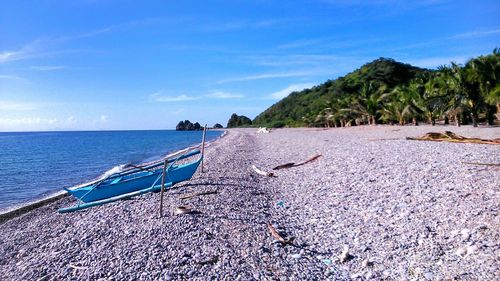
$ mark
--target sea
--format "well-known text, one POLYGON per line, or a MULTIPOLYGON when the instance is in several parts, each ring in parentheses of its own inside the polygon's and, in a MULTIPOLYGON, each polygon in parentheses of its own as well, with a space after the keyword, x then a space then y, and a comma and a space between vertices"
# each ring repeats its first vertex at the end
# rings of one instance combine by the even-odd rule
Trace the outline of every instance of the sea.
MULTIPOLYGON (((152 131, 85 131, 51 132, 0 132, 0 212, 22 206, 62 191, 64 187, 71 187, 94 179, 111 170, 116 170, 126 164, 138 164, 161 159, 167 155, 200 144, 202 139, 202 131, 150 130, 152 131)), ((220 137, 223 132, 207 130, 206 141, 210 142, 220 137)))

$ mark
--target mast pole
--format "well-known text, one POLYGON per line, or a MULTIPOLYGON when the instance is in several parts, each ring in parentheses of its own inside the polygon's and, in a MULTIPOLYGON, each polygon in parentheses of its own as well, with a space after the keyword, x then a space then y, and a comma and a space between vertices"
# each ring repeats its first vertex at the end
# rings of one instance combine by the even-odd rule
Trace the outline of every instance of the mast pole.
POLYGON ((164 162, 162 174, 161 188, 160 201, 160 219, 163 215, 163 201, 165 186, 166 171, 168 163, 168 159, 165 159, 164 162))
POLYGON ((201 152, 202 156, 201 163, 201 171, 203 174, 204 170, 204 156, 205 140, 207 128, 207 124, 205 124, 203 132, 202 143, 202 147, 201 152))

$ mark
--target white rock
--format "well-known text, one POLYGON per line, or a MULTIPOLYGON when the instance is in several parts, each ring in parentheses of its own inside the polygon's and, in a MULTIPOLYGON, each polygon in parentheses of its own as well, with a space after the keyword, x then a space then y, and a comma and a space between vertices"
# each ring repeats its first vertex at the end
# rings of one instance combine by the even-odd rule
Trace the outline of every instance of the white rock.
POLYGON ((349 248, 346 244, 343 248, 343 250, 339 257, 339 261, 342 263, 343 263, 349 260, 351 256, 349 253, 349 248))
POLYGON ((473 245, 468 245, 470 246, 467 246, 460 248, 456 251, 456 254, 461 257, 464 258, 474 253, 477 249, 477 247, 473 245))
POLYGON ((465 241, 469 239, 471 235, 470 231, 471 232, 469 229, 463 229, 462 231, 461 229, 461 233, 460 231, 461 235, 462 241, 465 241))
POLYGON ((431 272, 425 272, 423 275, 425 279, 430 280, 434 279, 433 278, 433 273, 431 272))
POLYGON ((369 259, 368 258, 362 261, 362 266, 364 267, 368 267, 373 265, 373 262, 369 259))

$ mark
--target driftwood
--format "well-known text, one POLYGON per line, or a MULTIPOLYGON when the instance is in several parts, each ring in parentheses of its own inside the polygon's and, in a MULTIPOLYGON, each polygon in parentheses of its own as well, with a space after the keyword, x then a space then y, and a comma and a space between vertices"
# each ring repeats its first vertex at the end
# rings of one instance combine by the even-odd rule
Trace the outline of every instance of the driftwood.
POLYGON ((179 197, 179 199, 187 199, 192 198, 198 196, 206 195, 215 194, 218 192, 216 191, 209 191, 207 192, 201 192, 193 193, 185 195, 179 197))
POLYGON ((254 165, 252 165, 252 168, 257 174, 265 176, 272 177, 274 176, 274 174, 270 172, 266 172, 259 169, 254 165))
POLYGON ((193 212, 194 211, 190 208, 186 206, 179 206, 174 209, 174 215, 188 214, 193 212))
POLYGON ((293 163, 293 162, 280 165, 273 168, 273 170, 277 170, 282 169, 296 167, 307 164, 314 161, 323 155, 319 154, 312 157, 305 161, 298 163, 293 163))
POLYGON ((500 166, 500 163, 487 163, 471 162, 462 162, 462 164, 478 165, 489 166, 500 166))
POLYGON ((416 140, 437 141, 442 141, 451 142, 466 143, 489 144, 495 144, 500 145, 500 139, 490 139, 470 138, 464 137, 456 134, 450 131, 445 131, 444 133, 440 133, 432 132, 428 133, 421 137, 415 137, 417 138, 409 137, 405 139, 412 140, 416 140))
POLYGON ((370 139, 366 139, 369 141, 381 141, 396 140, 401 140, 401 138, 372 138, 370 139))
POLYGON ((210 259, 198 262, 197 263, 197 264, 202 265, 212 265, 216 264, 219 260, 219 256, 216 255, 211 258, 210 259))
POLYGON ((281 169, 290 168, 295 166, 295 163, 293 162, 289 163, 287 163, 285 164, 279 165, 273 168, 273 170, 277 170, 281 169))
POLYGON ((289 241, 284 239, 277 231, 274 227, 269 221, 267 225, 271 233, 271 234, 275 239, 284 244, 288 243, 289 241))

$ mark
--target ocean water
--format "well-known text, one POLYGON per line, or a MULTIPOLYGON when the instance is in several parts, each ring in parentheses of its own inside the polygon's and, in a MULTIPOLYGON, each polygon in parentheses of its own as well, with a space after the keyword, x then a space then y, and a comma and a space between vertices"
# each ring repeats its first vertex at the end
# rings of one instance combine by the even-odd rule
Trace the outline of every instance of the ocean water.
MULTIPOLYGON (((101 175, 116 166, 129 163, 136 164, 156 160, 168 154, 200 143, 202 138, 202 131, 183 131, 166 130, 162 131, 88 131, 66 132, 40 132, 0 133, 0 211, 35 200, 60 191, 65 187, 69 187, 86 182, 101 175)), ((212 141, 221 135, 222 131, 207 131, 206 141, 212 141)))

